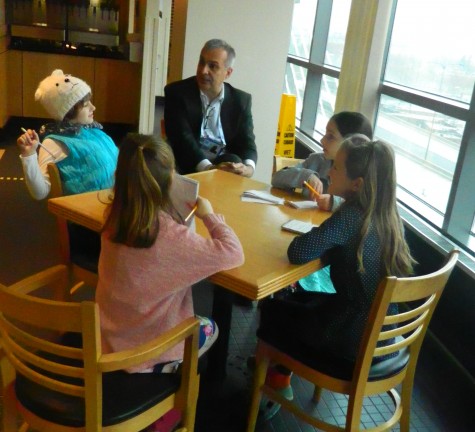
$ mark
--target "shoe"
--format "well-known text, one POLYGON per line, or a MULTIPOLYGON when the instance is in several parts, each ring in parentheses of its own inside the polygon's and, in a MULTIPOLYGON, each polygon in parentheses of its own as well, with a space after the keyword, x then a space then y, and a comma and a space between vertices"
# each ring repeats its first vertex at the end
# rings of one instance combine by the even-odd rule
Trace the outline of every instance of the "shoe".
MULTIPOLYGON (((266 382, 268 384, 273 381, 274 383, 272 387, 276 388, 276 381, 283 380, 291 379, 292 372, 285 369, 285 373, 281 366, 276 365, 274 366, 270 366, 267 373, 266 382)), ((293 400, 293 390, 291 385, 289 384, 276 389, 282 396, 289 400, 293 400)), ((256 359, 255 355, 252 355, 247 358, 246 363, 247 368, 253 373, 255 371, 256 363, 256 359)))
MULTIPOLYGON (((266 422, 270 420, 280 411, 281 405, 274 401, 269 399, 266 395, 262 395, 261 400, 259 407, 258 418, 258 422, 266 422)), ((293 391, 291 386, 277 390, 276 391, 284 397, 289 400, 293 400, 293 391)))
POLYGON ((178 409, 173 408, 165 414, 159 419, 154 422, 153 424, 148 427, 147 432, 173 432, 179 425, 181 421, 181 413, 178 409))
POLYGON ((281 405, 269 399, 264 395, 262 395, 261 400, 259 407, 257 422, 259 423, 266 422, 270 420, 277 414, 281 407, 281 405))

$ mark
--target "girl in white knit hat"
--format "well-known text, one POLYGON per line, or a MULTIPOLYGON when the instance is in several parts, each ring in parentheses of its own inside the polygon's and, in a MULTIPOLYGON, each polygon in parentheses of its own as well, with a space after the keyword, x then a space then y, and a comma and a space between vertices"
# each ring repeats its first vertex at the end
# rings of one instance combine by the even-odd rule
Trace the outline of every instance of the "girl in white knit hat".
POLYGON ((17 139, 17 143, 21 152, 20 156, 28 189, 33 198, 40 200, 47 197, 51 188, 51 184, 47 168, 48 163, 55 163, 59 170, 63 187, 66 194, 74 194, 112 187, 117 160, 118 150, 112 139, 102 130, 102 126, 93 120, 95 107, 91 101, 91 88, 87 83, 80 79, 64 73, 58 69, 39 83, 35 97, 56 121, 42 127, 39 134, 35 130, 29 129, 17 139))
MULTIPOLYGON (((56 121, 42 126, 39 135, 35 130, 29 129, 16 140, 21 152, 20 156, 26 184, 32 197, 38 200, 46 198, 52 189, 47 167, 51 163, 55 163, 59 170, 63 191, 68 195, 109 188, 113 186, 118 154, 118 149, 111 138, 102 130, 102 126, 94 120, 95 107, 91 101, 91 88, 87 83, 80 79, 64 73, 58 69, 41 81, 35 94, 36 98, 56 121)), ((100 238, 98 234, 81 226, 70 223, 68 227, 72 260, 76 256, 86 257, 92 270, 96 267, 100 251, 100 238)))

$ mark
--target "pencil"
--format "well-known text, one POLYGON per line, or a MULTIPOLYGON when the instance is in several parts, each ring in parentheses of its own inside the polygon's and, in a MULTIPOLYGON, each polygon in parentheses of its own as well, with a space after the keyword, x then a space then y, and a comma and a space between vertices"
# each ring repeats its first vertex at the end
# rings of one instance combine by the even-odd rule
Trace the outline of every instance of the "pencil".
MULTIPOLYGON (((46 148, 39 142, 38 143, 39 147, 40 146, 55 159, 56 159, 52 152, 50 151, 46 148)), ((21 127, 21 130, 26 134, 28 134, 27 130, 25 128, 21 127)))
POLYGON ((310 184, 305 181, 303 182, 306 187, 318 197, 321 195, 310 185, 310 184))
POLYGON ((188 215, 184 220, 184 222, 187 222, 192 216, 195 212, 197 210, 198 206, 196 203, 195 205, 191 211, 188 215))

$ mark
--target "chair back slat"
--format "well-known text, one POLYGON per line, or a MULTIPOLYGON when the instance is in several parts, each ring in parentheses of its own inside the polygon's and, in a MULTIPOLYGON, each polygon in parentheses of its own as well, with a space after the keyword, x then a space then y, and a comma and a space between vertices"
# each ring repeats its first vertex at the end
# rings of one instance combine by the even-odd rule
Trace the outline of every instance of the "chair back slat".
POLYGON ((429 297, 420 305, 412 309, 393 315, 387 315, 384 320, 384 325, 396 324, 407 321, 415 317, 421 315, 425 311, 429 309, 433 301, 436 301, 436 294, 434 294, 429 297))
MULTIPOLYGON (((12 338, 10 334, 2 332, 4 343, 9 349, 11 357, 15 357, 17 362, 27 364, 43 371, 44 371, 73 378, 83 378, 84 376, 83 367, 73 366, 57 362, 59 355, 52 354, 51 350, 31 350, 31 347, 20 343, 16 340, 12 338), (56 358, 56 361, 49 360, 48 357, 56 358)), ((49 342, 41 345, 49 347, 53 345, 49 342)), ((78 349, 79 352, 83 351, 78 349)))
POLYGON ((374 351, 373 357, 377 357, 382 356, 396 352, 404 348, 409 346, 417 340, 423 330, 423 326, 419 326, 416 331, 415 331, 406 337, 402 340, 386 346, 377 347, 374 351))
POLYGON ((0 316, 0 320, 12 339, 14 338, 25 347, 27 346, 31 348, 30 350, 38 350, 50 353, 54 355, 66 358, 79 360, 83 358, 82 350, 78 348, 61 345, 54 342, 61 338, 61 334, 57 332, 47 334, 51 336, 47 340, 44 331, 42 337, 36 336, 20 328, 9 321, 4 316, 0 316))
POLYGON ((422 314, 412 321, 407 322, 407 324, 395 328, 391 330, 381 331, 379 335, 378 341, 389 340, 387 339, 394 338, 400 336, 407 337, 409 333, 420 327, 424 325, 429 311, 427 311, 422 314))
POLYGON ((29 365, 10 353, 7 353, 7 357, 17 372, 24 376, 26 378, 34 382, 39 382, 43 386, 55 391, 73 396, 85 398, 85 390, 84 385, 76 385, 65 382, 58 379, 51 378, 51 375, 46 375, 33 368, 29 367, 29 365))

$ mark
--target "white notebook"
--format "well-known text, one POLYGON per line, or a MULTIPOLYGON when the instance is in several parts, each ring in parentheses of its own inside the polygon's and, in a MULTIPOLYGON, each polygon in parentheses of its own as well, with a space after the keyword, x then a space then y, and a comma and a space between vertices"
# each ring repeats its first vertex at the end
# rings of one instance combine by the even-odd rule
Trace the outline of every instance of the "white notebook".
POLYGON ((318 205, 316 201, 308 200, 304 200, 306 201, 286 201, 286 203, 292 207, 299 209, 309 209, 318 208, 318 205))
POLYGON ((281 227, 284 230, 295 233, 299 234, 303 234, 307 233, 313 228, 319 226, 310 223, 294 219, 291 219, 283 224, 281 227))
MULTIPOLYGON (((184 221, 190 213, 197 199, 199 191, 199 182, 193 179, 177 174, 175 174, 170 190, 170 197, 173 205, 184 221)), ((194 216, 187 221, 186 225, 194 227, 194 216)))

